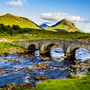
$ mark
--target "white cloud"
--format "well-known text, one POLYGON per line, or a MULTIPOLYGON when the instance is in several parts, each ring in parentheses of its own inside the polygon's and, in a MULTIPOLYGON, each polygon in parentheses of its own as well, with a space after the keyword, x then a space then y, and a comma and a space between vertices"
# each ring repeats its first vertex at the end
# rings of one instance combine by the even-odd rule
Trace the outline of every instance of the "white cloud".
POLYGON ((76 26, 81 30, 87 33, 90 33, 90 22, 88 23, 77 23, 76 26))
POLYGON ((81 30, 87 33, 90 33, 90 22, 89 18, 88 21, 83 18, 79 17, 81 16, 70 15, 66 13, 63 13, 58 12, 54 13, 42 13, 41 18, 46 21, 48 22, 49 20, 52 24, 51 25, 56 23, 54 22, 57 22, 65 18, 66 19, 76 24, 76 27, 81 30))
MULTIPOLYGON (((7 2, 7 5, 11 7, 14 6, 22 6, 23 4, 21 0, 17 0, 17 1, 12 0, 12 1, 7 2)), ((25 1, 27 0, 23 0, 25 1)))
POLYGON ((81 16, 68 15, 67 13, 63 13, 58 12, 54 13, 42 13, 41 18, 45 20, 48 20, 56 22, 61 20, 65 18, 70 21, 76 23, 78 23, 86 21, 85 19, 80 17, 81 16))

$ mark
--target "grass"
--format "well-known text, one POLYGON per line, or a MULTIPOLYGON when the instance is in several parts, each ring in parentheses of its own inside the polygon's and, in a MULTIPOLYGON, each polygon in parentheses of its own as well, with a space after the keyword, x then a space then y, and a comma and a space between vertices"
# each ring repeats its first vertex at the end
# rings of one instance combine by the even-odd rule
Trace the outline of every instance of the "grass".
POLYGON ((9 35, 4 36, 0 36, 0 40, 3 39, 5 39, 11 42, 13 41, 22 40, 34 40, 47 39, 60 39, 58 38, 65 39, 83 39, 88 38, 89 39, 90 38, 90 34, 85 33, 81 33, 77 32, 78 33, 70 32, 56 32, 41 30, 34 30, 30 33, 26 33, 28 34, 28 36, 24 36, 24 34, 15 34, 11 36, 9 35))
POLYGON ((37 84, 36 87, 27 88, 23 88, 21 87, 16 90, 90 90, 90 75, 87 76, 85 76, 79 79, 60 79, 62 80, 57 79, 53 80, 51 79, 47 80, 44 82, 37 84))
POLYGON ((7 53, 4 51, 12 48, 23 49, 25 49, 21 46, 13 45, 9 43, 7 44, 6 44, 2 42, 1 44, 0 42, 0 53, 7 53))
POLYGON ((81 31, 77 28, 76 28, 75 24, 65 19, 64 19, 58 22, 54 25, 52 27, 46 28, 46 30, 51 31, 55 31, 55 32, 59 31, 68 32, 75 32, 76 31, 83 32, 81 31))
POLYGON ((31 28, 40 29, 40 27, 38 27, 35 23, 28 19, 23 17, 15 16, 11 14, 8 13, 8 14, 1 16, 0 17, 0 23, 4 23, 2 24, 7 25, 13 26, 11 25, 17 25, 21 27, 22 28, 31 28))

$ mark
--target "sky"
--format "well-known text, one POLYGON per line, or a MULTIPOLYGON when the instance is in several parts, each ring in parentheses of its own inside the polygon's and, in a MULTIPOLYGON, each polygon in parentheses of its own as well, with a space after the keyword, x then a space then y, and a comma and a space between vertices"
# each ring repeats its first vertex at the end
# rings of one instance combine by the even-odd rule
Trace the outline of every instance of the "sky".
POLYGON ((90 0, 0 0, 0 15, 8 13, 22 16, 28 18, 34 22, 39 25, 43 23, 47 23, 48 25, 52 25, 65 18, 66 19, 74 23, 75 23, 76 27, 85 32, 90 33, 90 0))

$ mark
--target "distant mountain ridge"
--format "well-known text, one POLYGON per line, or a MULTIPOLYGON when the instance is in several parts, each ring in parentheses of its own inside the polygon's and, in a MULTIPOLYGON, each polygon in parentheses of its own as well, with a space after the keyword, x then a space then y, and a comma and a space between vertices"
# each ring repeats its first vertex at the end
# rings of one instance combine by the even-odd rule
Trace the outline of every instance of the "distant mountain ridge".
POLYGON ((44 29, 44 28, 48 28, 49 26, 45 23, 41 24, 40 27, 44 29))
POLYGON ((12 26, 13 25, 17 25, 21 27, 22 28, 28 28, 41 29, 38 25, 29 19, 27 18, 22 17, 18 15, 13 15, 8 13, 5 15, 2 14, 0 17, 0 24, 8 25, 12 26))
POLYGON ((75 24, 65 19, 62 20, 58 22, 54 25, 53 25, 50 27, 45 29, 47 30, 51 31, 49 30, 53 31, 57 31, 70 32, 75 32, 76 31, 83 32, 77 28, 76 28, 75 24))

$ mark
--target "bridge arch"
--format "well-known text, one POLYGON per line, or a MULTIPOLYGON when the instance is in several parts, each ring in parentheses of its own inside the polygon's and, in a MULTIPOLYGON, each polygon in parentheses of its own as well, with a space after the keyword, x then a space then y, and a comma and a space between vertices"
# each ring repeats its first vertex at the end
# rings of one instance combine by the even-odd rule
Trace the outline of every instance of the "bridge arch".
POLYGON ((28 50, 32 52, 36 50, 36 49, 40 49, 34 44, 30 44, 27 49, 28 50))

